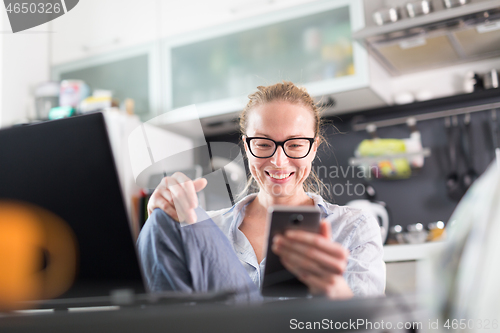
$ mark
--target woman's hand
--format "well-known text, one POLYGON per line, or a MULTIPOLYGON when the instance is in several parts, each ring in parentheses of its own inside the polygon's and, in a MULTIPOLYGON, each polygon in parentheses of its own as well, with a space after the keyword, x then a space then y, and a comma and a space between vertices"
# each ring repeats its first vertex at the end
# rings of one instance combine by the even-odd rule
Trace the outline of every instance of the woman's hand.
POLYGON ((314 295, 325 295, 330 298, 335 299, 344 298, 350 298, 354 295, 342 275, 346 269, 349 252, 339 244, 331 241, 331 226, 327 221, 323 220, 320 227, 320 233, 316 234, 309 232, 297 230, 289 230, 283 235, 276 235, 273 240, 273 245, 272 250, 279 256, 284 267, 295 275, 300 280, 309 287, 309 291, 314 295))
POLYGON ((172 176, 163 178, 160 183, 151 196, 147 206, 149 216, 155 208, 159 208, 163 210, 174 219, 181 222, 185 222, 190 224, 197 222, 197 217, 194 210, 198 205, 198 198, 196 193, 202 190, 207 184, 207 180, 203 178, 200 178, 193 181, 182 173, 176 171, 172 176))

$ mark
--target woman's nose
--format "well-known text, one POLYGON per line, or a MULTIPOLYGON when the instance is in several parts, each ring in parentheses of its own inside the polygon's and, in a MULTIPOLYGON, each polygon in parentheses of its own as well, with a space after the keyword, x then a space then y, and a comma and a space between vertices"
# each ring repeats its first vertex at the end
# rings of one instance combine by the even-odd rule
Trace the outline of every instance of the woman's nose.
POLYGON ((288 162, 288 158, 285 154, 282 146, 279 146, 276 151, 274 155, 271 158, 271 164, 272 162, 275 166, 279 166, 286 165, 288 162))

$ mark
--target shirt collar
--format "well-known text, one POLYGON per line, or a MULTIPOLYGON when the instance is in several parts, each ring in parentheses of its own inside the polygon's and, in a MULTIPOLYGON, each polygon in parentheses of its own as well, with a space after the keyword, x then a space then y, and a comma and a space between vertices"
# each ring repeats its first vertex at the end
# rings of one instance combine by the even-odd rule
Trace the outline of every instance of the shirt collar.
MULTIPOLYGON (((256 192, 245 197, 238 202, 234 205, 226 212, 223 215, 229 214, 233 212, 238 216, 243 212, 246 206, 256 198, 257 194, 256 192)), ((319 207, 324 215, 329 215, 324 199, 320 195, 310 192, 305 192, 312 200, 313 198, 314 205, 319 207)), ((242 218, 240 222, 237 227, 241 224, 242 218)))
POLYGON ((330 213, 327 209, 327 208, 326 204, 324 200, 320 195, 310 192, 306 192, 306 193, 309 197, 313 199, 314 203, 314 205, 319 207, 322 212, 323 218, 330 214, 330 213))
POLYGON ((226 212, 222 215, 224 215, 228 214, 234 211, 237 213, 239 212, 247 205, 252 201, 254 200, 257 195, 257 193, 253 193, 253 194, 248 195, 242 199, 234 205, 226 212))

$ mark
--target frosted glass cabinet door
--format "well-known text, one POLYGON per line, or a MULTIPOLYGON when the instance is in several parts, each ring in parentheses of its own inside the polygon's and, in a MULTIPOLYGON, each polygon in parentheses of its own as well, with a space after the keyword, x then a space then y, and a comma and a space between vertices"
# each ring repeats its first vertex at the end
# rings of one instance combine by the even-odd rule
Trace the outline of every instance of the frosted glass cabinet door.
POLYGON ((191 104, 200 104, 217 101, 225 101, 229 99, 244 96, 255 90, 258 85, 266 85, 284 80, 304 85, 329 81, 340 78, 352 77, 356 74, 353 42, 351 35, 353 28, 351 20, 351 5, 346 1, 335 1, 339 6, 311 13, 307 13, 297 17, 297 12, 290 18, 247 29, 231 32, 231 26, 226 27, 227 32, 192 42, 174 44, 170 48, 171 97, 168 103, 173 109, 191 104))

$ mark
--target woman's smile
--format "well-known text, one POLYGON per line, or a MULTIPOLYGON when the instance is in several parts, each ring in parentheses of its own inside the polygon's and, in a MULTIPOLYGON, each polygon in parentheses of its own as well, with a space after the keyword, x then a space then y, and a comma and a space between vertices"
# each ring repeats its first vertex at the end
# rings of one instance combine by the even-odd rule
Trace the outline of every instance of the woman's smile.
POLYGON ((265 173, 267 177, 268 178, 274 183, 281 184, 285 183, 291 180, 292 176, 296 173, 294 172, 277 171, 271 170, 265 170, 265 173))

